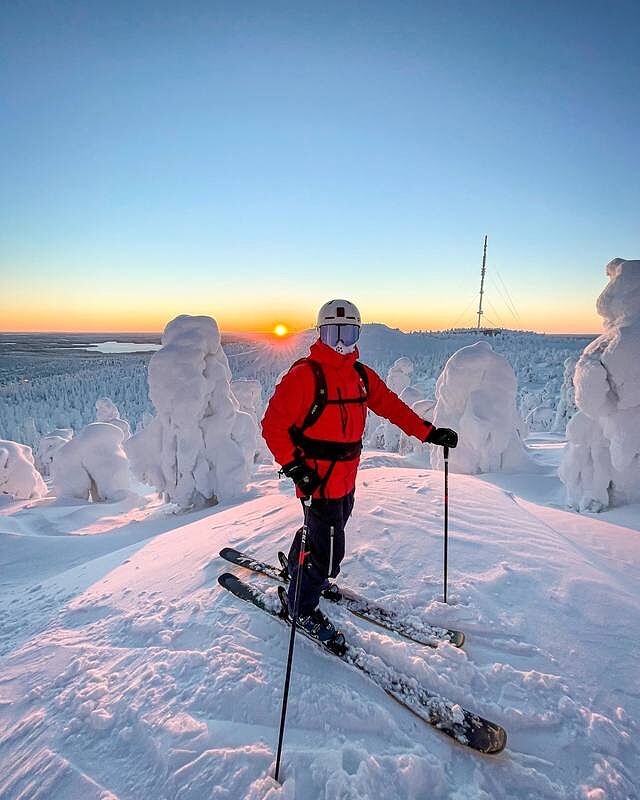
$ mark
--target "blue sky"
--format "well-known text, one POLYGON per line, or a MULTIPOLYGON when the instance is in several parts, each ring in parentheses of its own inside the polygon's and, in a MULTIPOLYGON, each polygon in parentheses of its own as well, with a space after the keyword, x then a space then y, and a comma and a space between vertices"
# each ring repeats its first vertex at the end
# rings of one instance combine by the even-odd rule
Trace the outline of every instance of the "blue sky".
POLYGON ((454 324, 476 293, 483 236, 489 233, 489 315, 496 321, 516 326, 493 282, 505 281, 525 327, 552 330, 593 330, 599 326, 593 305, 605 282, 604 266, 612 257, 640 257, 640 52, 637 39, 640 17, 638 3, 360 2, 192 2, 76 2, 6 4, 2 11, 0 249, 6 328, 19 316, 29 328, 157 329, 174 313, 211 313, 229 327, 264 327, 273 318, 304 325, 327 296, 348 295, 361 305, 365 318, 409 328, 454 324))

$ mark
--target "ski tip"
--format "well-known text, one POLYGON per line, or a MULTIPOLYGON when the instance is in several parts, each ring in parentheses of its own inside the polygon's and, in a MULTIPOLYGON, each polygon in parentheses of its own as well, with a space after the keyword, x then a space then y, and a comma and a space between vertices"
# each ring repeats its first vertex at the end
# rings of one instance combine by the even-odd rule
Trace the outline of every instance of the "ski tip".
POLYGON ((461 648, 465 643, 465 634, 460 631, 451 631, 452 634, 450 638, 450 642, 456 647, 461 648))
POLYGON ((226 588, 230 584, 238 581, 237 577, 231 573, 224 573, 218 576, 218 582, 222 587, 226 588))
POLYGON ((238 551, 234 548, 228 547, 224 547, 226 548, 222 548, 219 552, 219 556, 226 558, 230 555, 234 555, 238 553, 238 551))

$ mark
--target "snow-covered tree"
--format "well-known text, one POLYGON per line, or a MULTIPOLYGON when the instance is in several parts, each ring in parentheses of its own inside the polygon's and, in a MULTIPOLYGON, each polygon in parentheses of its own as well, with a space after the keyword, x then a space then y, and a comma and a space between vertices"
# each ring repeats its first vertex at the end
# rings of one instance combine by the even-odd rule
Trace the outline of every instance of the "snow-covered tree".
MULTIPOLYGON (((450 462, 452 471, 471 474, 499 471, 517 471, 532 465, 519 434, 521 420, 516 404, 517 380, 513 369, 504 357, 494 352, 488 342, 482 341, 463 348, 450 357, 436 385, 436 403, 433 422, 438 427, 454 428, 459 433, 459 446, 451 451, 450 462)), ((443 449, 433 446, 431 461, 433 468, 443 467, 443 449)))
POLYGON ((564 363, 564 373, 560 396, 552 429, 556 433, 565 433, 568 423, 578 410, 576 405, 575 398, 574 374, 578 358, 575 356, 569 356, 564 363))
POLYGON ((545 432, 551 430, 556 414, 553 407, 550 404, 544 403, 537 406, 530 411, 526 418, 526 424, 529 430, 535 432, 545 432))
POLYGON ((121 419, 119 409, 111 399, 107 397, 101 397, 95 402, 96 412, 96 422, 107 422, 112 424, 121 429, 125 440, 131 436, 131 432, 129 424, 126 420, 121 419))
POLYGON ((610 281, 597 300, 597 311, 603 317, 605 332, 584 350, 576 366, 574 378, 576 403, 579 410, 571 420, 567 428, 568 443, 559 474, 566 486, 568 505, 581 511, 599 511, 611 506, 640 501, 640 260, 627 260, 616 258, 605 267, 610 281))
POLYGON ((254 422, 250 415, 242 412, 230 386, 231 374, 226 356, 222 349, 218 325, 212 317, 181 315, 167 325, 162 337, 162 348, 153 355, 149 364, 149 389, 157 416, 124 444, 135 474, 143 481, 155 487, 183 509, 207 506, 243 493, 252 469, 255 449, 254 422))
POLYGON ((46 478, 50 478, 52 471, 52 465, 55 455, 73 436, 73 429, 55 429, 39 439, 35 454, 35 464, 41 475, 46 478))
MULTIPOLYGON (((395 360, 388 372, 385 381, 388 387, 410 405, 425 396, 418 390, 412 390, 411 383, 411 377, 414 371, 414 364, 408 357, 403 356, 395 360)), ((397 426, 387 420, 380 420, 378 429, 374 431, 372 438, 376 445, 390 452, 399 452, 402 432, 397 426)))
POLYGON ((55 454, 52 466, 54 492, 59 497, 69 497, 96 502, 118 500, 125 496, 130 484, 130 476, 128 460, 123 447, 124 435, 121 428, 110 423, 96 422, 86 426, 76 436, 65 443, 55 454))
POLYGON ((0 439, 0 495, 7 495, 13 499, 28 500, 43 497, 47 492, 46 486, 41 476, 35 467, 32 451, 30 447, 12 441, 0 439))
POLYGON ((254 462, 271 461, 272 457, 260 432, 259 419, 262 415, 262 387, 259 381, 246 378, 242 378, 231 381, 231 390, 239 405, 240 410, 250 416, 254 424, 250 427, 247 421, 247 437, 255 437, 255 448, 254 462))

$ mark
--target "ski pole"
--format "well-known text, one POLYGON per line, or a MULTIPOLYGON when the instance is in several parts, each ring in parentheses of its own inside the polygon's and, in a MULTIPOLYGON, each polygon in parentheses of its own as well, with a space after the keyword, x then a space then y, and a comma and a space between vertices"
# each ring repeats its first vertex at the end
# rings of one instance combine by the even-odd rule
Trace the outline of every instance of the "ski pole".
POLYGON ((448 563, 448 523, 449 501, 448 483, 449 475, 449 447, 444 445, 444 560, 443 564, 444 572, 443 578, 444 590, 444 603, 447 604, 448 563))
POLYGON ((301 537, 296 578, 293 610, 284 688, 280 724, 274 779, 279 782, 280 765, 284 734, 289 691, 292 667, 299 603, 301 576, 306 556, 306 544, 308 528, 308 515, 311 504, 311 498, 304 498, 304 519, 301 537))

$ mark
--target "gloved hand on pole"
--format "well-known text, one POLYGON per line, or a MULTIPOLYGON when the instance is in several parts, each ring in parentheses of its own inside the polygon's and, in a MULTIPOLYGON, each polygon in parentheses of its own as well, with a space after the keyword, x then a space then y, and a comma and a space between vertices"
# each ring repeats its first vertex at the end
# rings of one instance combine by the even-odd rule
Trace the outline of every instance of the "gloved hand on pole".
POLYGON ((452 448, 455 448, 458 443, 458 435, 456 431, 448 428, 439 428, 433 427, 424 441, 431 444, 452 448))

